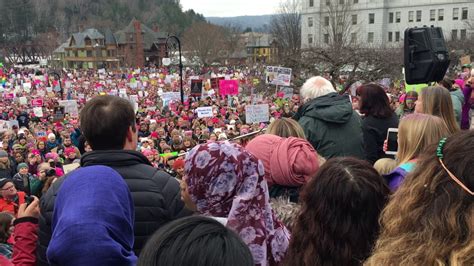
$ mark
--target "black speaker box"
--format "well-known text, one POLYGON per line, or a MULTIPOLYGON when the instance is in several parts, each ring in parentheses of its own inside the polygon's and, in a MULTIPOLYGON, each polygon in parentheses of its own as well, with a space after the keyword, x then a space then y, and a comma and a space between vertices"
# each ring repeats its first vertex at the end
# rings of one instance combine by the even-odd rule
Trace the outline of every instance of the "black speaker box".
POLYGON ((441 27, 425 27, 418 28, 409 28, 405 31, 404 46, 405 79, 407 84, 416 84, 442 81, 450 64, 449 55, 441 27))

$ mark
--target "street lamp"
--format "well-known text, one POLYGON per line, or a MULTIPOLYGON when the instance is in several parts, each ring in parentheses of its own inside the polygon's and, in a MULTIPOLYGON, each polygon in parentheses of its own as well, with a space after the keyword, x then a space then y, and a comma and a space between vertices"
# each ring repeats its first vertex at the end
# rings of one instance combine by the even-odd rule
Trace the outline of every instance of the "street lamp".
POLYGON ((179 63, 180 81, 180 89, 181 103, 184 104, 184 100, 183 81, 183 69, 182 58, 181 43, 178 37, 173 35, 174 36, 169 36, 166 41, 167 50, 169 51, 173 49, 175 50, 177 45, 179 56, 179 63))
POLYGON ((62 101, 64 99, 63 94, 63 89, 61 85, 61 78, 59 74, 55 71, 52 71, 48 74, 55 76, 55 78, 57 78, 60 90, 61 98, 62 101))

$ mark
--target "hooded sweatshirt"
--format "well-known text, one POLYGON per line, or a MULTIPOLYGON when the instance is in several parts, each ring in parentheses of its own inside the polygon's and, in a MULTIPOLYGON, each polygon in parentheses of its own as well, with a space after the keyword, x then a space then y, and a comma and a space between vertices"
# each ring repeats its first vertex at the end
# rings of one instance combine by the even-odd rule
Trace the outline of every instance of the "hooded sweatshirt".
POLYGON ((451 97, 453 105, 455 116, 456 121, 460 124, 461 123, 461 119, 462 107, 464 103, 464 96, 462 91, 458 89, 457 90, 451 91, 450 92, 451 97))
POLYGON ((78 169, 71 173, 62 185, 58 193, 54 210, 52 227, 53 233, 47 252, 48 261, 52 265, 135 265, 137 259, 133 251, 134 235, 133 229, 134 219, 134 207, 129 189, 121 176, 113 169, 103 166, 92 166, 78 169))
POLYGON ((334 157, 347 156, 353 156, 357 158, 364 159, 363 138, 361 126, 361 117, 352 109, 352 105, 347 95, 340 95, 336 93, 331 93, 312 100, 302 106, 295 117, 304 130, 307 139, 318 152, 322 156, 327 159, 334 157))

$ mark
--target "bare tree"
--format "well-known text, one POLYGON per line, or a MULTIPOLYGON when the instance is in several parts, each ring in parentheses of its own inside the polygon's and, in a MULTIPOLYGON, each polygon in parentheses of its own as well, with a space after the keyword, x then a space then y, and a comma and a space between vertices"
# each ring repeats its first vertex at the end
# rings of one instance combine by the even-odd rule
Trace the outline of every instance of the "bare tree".
POLYGON ((223 47, 224 31, 221 27, 204 22, 195 22, 183 35, 183 45, 184 49, 190 53, 193 57, 197 57, 204 65, 208 65, 219 58, 219 53, 223 47))
POLYGON ((242 43, 241 42, 241 38, 242 28, 239 26, 230 24, 223 27, 224 38, 223 41, 223 47, 225 51, 226 58, 228 59, 236 52, 244 48, 242 43))
POLYGON ((280 8, 278 14, 273 16, 270 23, 270 32, 276 40, 279 46, 279 58, 281 63, 291 67, 298 63, 300 61, 301 41, 301 1, 295 0, 285 0, 280 4, 280 8))

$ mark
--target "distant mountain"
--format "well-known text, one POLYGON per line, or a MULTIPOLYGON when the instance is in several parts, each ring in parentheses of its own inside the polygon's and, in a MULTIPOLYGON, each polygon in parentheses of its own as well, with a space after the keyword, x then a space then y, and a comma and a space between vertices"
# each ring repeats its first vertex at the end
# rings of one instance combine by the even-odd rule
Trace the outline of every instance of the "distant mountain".
POLYGON ((250 27, 253 31, 260 32, 268 32, 271 19, 272 15, 263 15, 261 16, 248 16, 226 17, 206 17, 206 20, 213 24, 224 26, 230 25, 235 26, 239 26, 244 30, 250 27))

